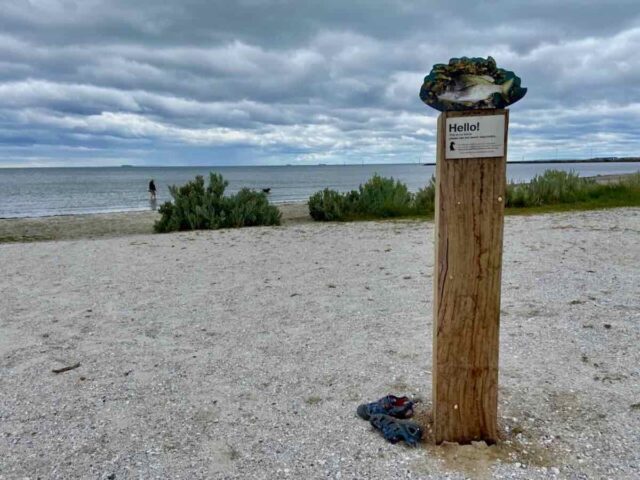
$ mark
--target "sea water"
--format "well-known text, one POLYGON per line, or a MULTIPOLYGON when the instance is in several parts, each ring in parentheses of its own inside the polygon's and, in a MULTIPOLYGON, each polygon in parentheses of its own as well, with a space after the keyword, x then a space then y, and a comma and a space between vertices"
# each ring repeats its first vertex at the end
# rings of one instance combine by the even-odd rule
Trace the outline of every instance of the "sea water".
MULTIPOLYGON (((208 178, 209 171, 220 173, 229 183, 226 193, 233 193, 244 187, 260 190, 264 188, 270 188, 269 200, 274 203, 305 201, 315 192, 328 187, 342 192, 355 189, 376 173, 382 176, 395 178, 406 184, 412 192, 427 184, 435 169, 433 165, 410 164, 394 164, 390 165, 344 165, 241 167, 136 167, 0 169, 0 218, 27 217, 92 213, 149 210, 152 206, 149 199, 148 184, 150 179, 154 179, 158 193, 157 205, 170 199, 168 185, 182 185, 200 174, 208 178)), ((546 163, 526 164, 510 163, 507 168, 508 180, 524 182, 550 168, 575 171, 583 176, 640 172, 640 162, 628 163, 593 163, 551 164, 546 163)))

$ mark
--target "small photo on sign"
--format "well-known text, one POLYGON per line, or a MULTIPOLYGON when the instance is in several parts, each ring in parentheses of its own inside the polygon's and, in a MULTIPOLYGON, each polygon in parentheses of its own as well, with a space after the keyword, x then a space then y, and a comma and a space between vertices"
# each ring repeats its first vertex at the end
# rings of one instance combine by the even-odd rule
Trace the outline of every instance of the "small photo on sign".
POLYGON ((473 116, 452 117, 446 119, 446 152, 445 159, 454 159, 500 157, 504 156, 505 118, 503 114, 499 115, 473 116))

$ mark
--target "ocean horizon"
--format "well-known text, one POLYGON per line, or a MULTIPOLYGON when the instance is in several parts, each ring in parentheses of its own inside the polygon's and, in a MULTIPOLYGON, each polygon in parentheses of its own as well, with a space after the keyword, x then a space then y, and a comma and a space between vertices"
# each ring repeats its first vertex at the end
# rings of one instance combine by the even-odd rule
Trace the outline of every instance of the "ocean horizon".
MULTIPOLYGON (((208 176, 209 172, 219 172, 229 183, 226 193, 234 193, 245 187, 257 190, 270 189, 269 200, 274 203, 303 202, 319 189, 330 188, 343 192, 355 189, 375 174, 400 180, 413 192, 426 185, 436 169, 433 164, 367 164, 327 165, 298 166, 288 165, 266 166, 144 166, 92 167, 33 167, 0 169, 0 218, 18 218, 150 210, 171 198, 168 187, 172 185, 181 185, 199 175, 208 176), (150 179, 154 179, 158 192, 157 203, 150 203, 147 187, 150 179)), ((549 168, 575 172, 584 177, 601 175, 633 173, 640 171, 640 162, 621 162, 605 161, 569 163, 539 162, 534 163, 512 162, 507 164, 507 179, 513 182, 526 182, 549 168)))

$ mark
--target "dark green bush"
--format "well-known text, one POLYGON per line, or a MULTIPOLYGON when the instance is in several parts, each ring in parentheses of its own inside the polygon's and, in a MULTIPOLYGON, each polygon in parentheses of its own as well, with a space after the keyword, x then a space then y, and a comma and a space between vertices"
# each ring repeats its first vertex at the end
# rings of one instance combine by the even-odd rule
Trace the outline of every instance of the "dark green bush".
MULTIPOLYGON (((344 194, 328 189, 315 193, 309 200, 309 211, 314 220, 344 220, 406 216, 432 216, 435 208, 435 176, 431 178, 428 185, 413 194, 408 191, 405 185, 397 181, 376 175, 357 190, 344 194)), ((512 208, 532 207, 559 208, 563 205, 573 205, 573 208, 588 209, 640 205, 640 172, 609 184, 601 184, 592 179, 580 178, 577 173, 554 170, 547 170, 543 174, 535 176, 529 184, 508 184, 506 194, 506 206, 512 208)))
POLYGON ((406 185, 391 178, 382 177, 376 174, 358 189, 342 194, 333 190, 327 189, 317 192, 311 196, 308 203, 310 215, 314 220, 327 221, 334 221, 364 218, 384 218, 414 215, 432 215, 435 196, 435 180, 433 176, 429 184, 415 195, 408 191, 406 185))
POLYGON ((359 195, 355 204, 355 212, 363 216, 380 217, 395 217, 412 214, 412 195, 408 190, 406 185, 391 178, 385 178, 376 174, 364 184, 359 186, 359 195))
POLYGON ((242 188, 236 195, 229 197, 226 201, 230 207, 229 212, 229 216, 230 226, 235 227, 255 226, 264 225, 280 225, 281 213, 278 208, 269 204, 266 194, 262 192, 257 192, 247 188, 242 188))
POLYGON ((414 208, 417 215, 433 215, 435 210, 435 197, 436 189, 435 184, 436 184, 434 175, 432 175, 428 185, 418 190, 414 197, 414 208))
POLYGON ((174 186, 168 187, 174 202, 165 202, 159 209, 161 217, 154 225, 154 230, 161 233, 175 231, 202 229, 210 229, 264 225, 279 225, 281 215, 277 207, 270 205, 265 193, 256 192, 246 188, 231 196, 225 197, 224 192, 228 184, 220 174, 210 173, 209 184, 205 189, 204 178, 200 176, 180 187, 174 186))
POLYGON ((336 191, 327 188, 312 195, 309 199, 308 204, 310 216, 315 220, 322 221, 330 221, 343 219, 351 213, 347 207, 353 205, 343 195, 336 191))

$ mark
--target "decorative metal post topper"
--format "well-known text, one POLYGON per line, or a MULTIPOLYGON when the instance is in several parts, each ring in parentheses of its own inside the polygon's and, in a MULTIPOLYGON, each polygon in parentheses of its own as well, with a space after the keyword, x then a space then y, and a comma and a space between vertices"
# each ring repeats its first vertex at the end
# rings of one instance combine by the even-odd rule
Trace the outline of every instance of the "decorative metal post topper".
POLYGON ((497 442, 497 412, 500 291, 507 146, 508 112, 505 107, 521 99, 527 92, 514 72, 498 69, 493 58, 463 58, 452 58, 448 64, 436 64, 425 79, 419 97, 428 105, 442 112, 438 119, 436 178, 433 344, 432 388, 435 443, 445 441, 467 443, 477 440, 497 442))
POLYGON ((420 97, 424 103, 442 112, 493 109, 501 109, 520 100, 526 94, 527 89, 521 87, 521 79, 512 72, 497 68, 495 60, 490 55, 487 59, 479 58, 452 58, 448 64, 436 64, 425 79, 420 91, 420 97))

